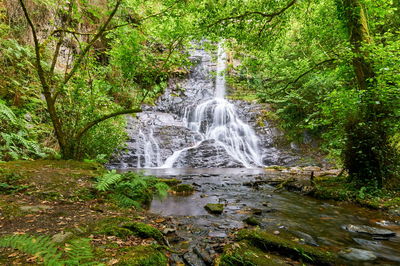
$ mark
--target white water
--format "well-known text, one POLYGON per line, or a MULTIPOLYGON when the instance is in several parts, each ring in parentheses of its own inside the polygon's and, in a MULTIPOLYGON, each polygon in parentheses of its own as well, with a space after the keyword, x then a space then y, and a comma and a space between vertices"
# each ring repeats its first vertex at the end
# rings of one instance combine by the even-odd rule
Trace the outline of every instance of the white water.
POLYGON ((241 162, 246 167, 259 166, 263 166, 261 155, 259 149, 259 139, 255 134, 251 127, 242 121, 237 114, 234 105, 230 103, 225 99, 226 87, 225 75, 226 65, 226 53, 220 44, 218 48, 217 73, 215 83, 215 97, 196 106, 194 110, 185 113, 185 120, 189 129, 200 134, 202 139, 193 146, 176 151, 165 161, 161 168, 172 168, 183 152, 196 148, 200 145, 202 141, 211 139, 215 140, 217 145, 223 147, 230 156, 237 161, 241 162))

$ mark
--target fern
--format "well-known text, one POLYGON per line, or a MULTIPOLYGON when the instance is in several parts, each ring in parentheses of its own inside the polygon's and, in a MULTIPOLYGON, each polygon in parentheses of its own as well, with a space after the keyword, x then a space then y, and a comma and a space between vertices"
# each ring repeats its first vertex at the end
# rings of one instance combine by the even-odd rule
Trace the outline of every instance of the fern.
POLYGON ((42 259, 44 264, 49 265, 61 265, 55 262, 58 262, 62 255, 62 253, 59 253, 57 248, 50 238, 46 236, 35 237, 27 235, 13 235, 11 236, 6 236, 0 239, 0 247, 6 248, 8 247, 16 249, 28 254, 34 255, 42 259))
POLYGON ((141 175, 141 174, 130 172, 122 174, 117 174, 115 170, 109 172, 98 178, 96 188, 100 191, 109 191, 109 197, 115 202, 122 207, 133 207, 138 208, 142 205, 149 205, 154 194, 159 197, 165 197, 169 188, 165 183, 160 182, 159 183, 155 177, 141 175))
POLYGON ((98 263, 92 262, 93 258, 94 258, 90 244, 90 239, 85 238, 72 240, 67 246, 64 252, 55 245, 48 236, 41 236, 37 237, 26 235, 13 235, 0 238, 0 248, 12 248, 28 254, 36 256, 44 265, 54 266, 65 265, 69 266, 80 265, 103 265, 98 263))
POLYGON ((100 191, 105 191, 109 190, 111 185, 118 183, 122 178, 122 175, 118 174, 117 174, 115 170, 113 170, 109 172, 98 178, 98 181, 96 185, 96 189, 97 189, 100 191))
POLYGON ((66 251, 68 258, 65 262, 66 265, 94 265, 94 263, 89 261, 92 260, 94 256, 90 245, 90 239, 83 238, 81 239, 76 239, 72 241, 71 242, 69 246, 67 246, 66 251))

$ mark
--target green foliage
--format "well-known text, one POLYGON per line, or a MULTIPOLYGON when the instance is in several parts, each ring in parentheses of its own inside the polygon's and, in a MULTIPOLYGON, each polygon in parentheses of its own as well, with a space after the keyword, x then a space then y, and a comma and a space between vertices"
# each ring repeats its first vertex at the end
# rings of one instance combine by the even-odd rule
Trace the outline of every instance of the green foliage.
POLYGON ((26 122, 22 119, 18 118, 15 114, 4 102, 0 100, 0 160, 14 160, 32 158, 41 158, 46 155, 43 151, 42 147, 35 141, 30 138, 28 130, 26 128, 26 122))
POLYGON ((159 182, 157 178, 150 176, 144 176, 137 173, 131 172, 120 174, 113 170, 98 178, 96 188, 100 191, 105 191, 109 192, 109 197, 121 207, 134 207, 139 208, 143 205, 148 207, 154 195, 161 197, 166 197, 169 186, 162 182, 159 182))
POLYGON ((12 248, 37 257, 37 263, 41 262, 45 265, 99 265, 99 264, 91 263, 94 257, 90 245, 90 239, 76 239, 71 241, 66 247, 65 252, 60 251, 58 247, 54 244, 48 236, 40 236, 36 237, 27 235, 13 235, 0 238, 0 248, 12 248))

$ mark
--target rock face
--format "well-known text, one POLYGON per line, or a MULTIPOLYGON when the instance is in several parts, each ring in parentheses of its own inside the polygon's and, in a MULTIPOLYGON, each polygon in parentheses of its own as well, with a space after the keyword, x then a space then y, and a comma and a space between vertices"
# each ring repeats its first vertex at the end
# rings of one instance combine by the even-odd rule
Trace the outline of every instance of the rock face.
POLYGON ((257 123, 257 118, 265 107, 259 104, 240 101, 228 101, 222 98, 214 97, 217 93, 218 87, 214 73, 221 64, 213 61, 210 54, 201 49, 193 49, 190 58, 194 64, 187 78, 181 81, 171 80, 163 95, 159 98, 155 106, 144 106, 142 113, 138 114, 136 118, 129 117, 127 129, 129 136, 126 151, 120 153, 110 164, 110 168, 125 168, 129 167, 142 168, 161 167, 165 168, 178 167, 202 168, 223 167, 227 168, 248 167, 258 167, 266 165, 289 165, 297 158, 274 147, 274 138, 280 134, 266 122, 257 123))
POLYGON ((177 167, 186 167, 199 168, 207 166, 218 167, 226 167, 233 168, 244 167, 244 165, 230 157, 224 148, 216 144, 214 140, 204 140, 196 147, 183 152, 180 157, 178 161, 172 166, 177 167))

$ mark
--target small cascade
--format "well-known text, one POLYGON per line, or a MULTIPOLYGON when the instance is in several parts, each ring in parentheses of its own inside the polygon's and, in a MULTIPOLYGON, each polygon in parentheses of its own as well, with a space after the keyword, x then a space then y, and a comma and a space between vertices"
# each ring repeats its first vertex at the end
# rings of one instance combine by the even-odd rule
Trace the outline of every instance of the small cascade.
POLYGON ((174 152, 165 162, 161 167, 164 168, 170 168, 174 167, 175 163, 179 158, 181 154, 191 149, 196 149, 204 140, 215 140, 215 144, 220 146, 235 160, 241 163, 244 167, 263 166, 261 155, 258 148, 259 140, 252 128, 241 120, 237 114, 234 105, 230 103, 225 99, 226 85, 225 75, 226 65, 226 53, 220 43, 218 49, 217 72, 215 83, 215 97, 198 105, 191 111, 185 110, 185 120, 189 129, 201 135, 201 140, 193 146, 174 152))
POLYGON ((162 164, 160 156, 160 148, 153 134, 153 130, 150 130, 149 134, 145 135, 141 130, 139 130, 138 139, 136 147, 137 163, 137 168, 149 168, 156 167, 162 164))

